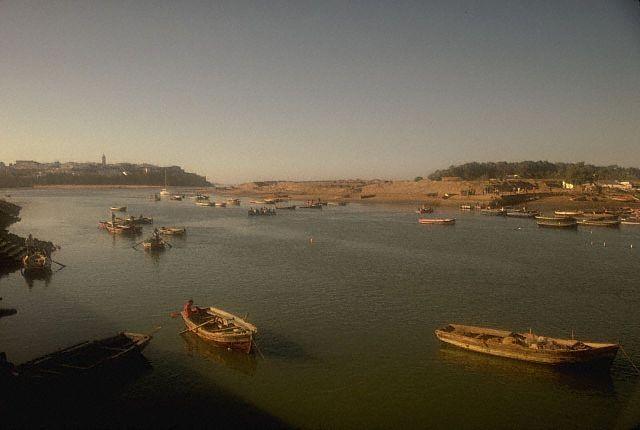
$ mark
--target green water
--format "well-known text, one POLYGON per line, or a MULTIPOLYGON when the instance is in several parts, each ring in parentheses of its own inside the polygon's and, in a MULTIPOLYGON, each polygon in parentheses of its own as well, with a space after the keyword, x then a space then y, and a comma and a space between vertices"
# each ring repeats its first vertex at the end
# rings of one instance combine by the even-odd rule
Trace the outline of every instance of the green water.
POLYGON ((17 315, 0 320, 0 348, 18 363, 82 340, 108 335, 124 329, 143 332, 162 325, 145 353, 153 368, 113 395, 113 403, 143 405, 141 412, 173 419, 172 406, 179 403, 180 413, 201 418, 223 398, 235 401, 219 425, 239 427, 234 418, 248 407, 279 425, 309 428, 625 428, 640 424, 640 380, 620 353, 608 375, 564 373, 537 366, 474 354, 440 345, 432 331, 449 321, 525 331, 531 328, 549 336, 570 337, 572 329, 579 339, 618 341, 640 362, 640 264, 640 228, 563 231, 538 229, 532 221, 438 211, 459 218, 456 226, 426 226, 417 224, 413 206, 359 204, 315 210, 282 211, 276 217, 247 217, 247 198, 241 207, 216 208, 196 207, 192 201, 148 201, 146 190, 79 191, 61 190, 11 190, 12 200, 23 206, 22 219, 11 231, 47 239, 63 247, 53 257, 69 266, 46 281, 28 282, 17 272, 0 279, 1 305, 18 308, 17 315), (178 336, 183 323, 168 316, 190 297, 199 305, 214 305, 248 317, 259 328, 258 343, 264 358, 220 350, 191 337, 178 336), (153 215, 156 225, 186 226, 187 237, 172 239, 173 248, 155 257, 131 247, 138 239, 114 237, 96 227, 98 219, 107 219, 109 205, 128 205, 130 214, 153 215))

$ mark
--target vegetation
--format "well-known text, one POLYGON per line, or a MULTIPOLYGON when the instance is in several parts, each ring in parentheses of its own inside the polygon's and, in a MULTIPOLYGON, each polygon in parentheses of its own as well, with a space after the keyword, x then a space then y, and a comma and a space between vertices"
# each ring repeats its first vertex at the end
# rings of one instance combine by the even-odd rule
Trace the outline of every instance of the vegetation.
POLYGON ((607 166, 597 166, 583 162, 571 163, 540 161, 522 161, 520 162, 473 162, 455 166, 451 166, 447 169, 437 170, 427 177, 432 180, 440 180, 444 177, 459 177, 465 180, 504 179, 512 174, 524 179, 557 179, 574 181, 580 183, 601 180, 627 180, 640 178, 640 168, 626 168, 615 165, 607 166))
MULTIPOLYGON (((90 173, 76 174, 64 174, 50 173, 42 175, 30 175, 22 176, 6 174, 0 174, 0 187, 4 188, 23 187, 27 187, 37 185, 142 185, 155 185, 160 186, 164 185, 165 178, 162 172, 147 173, 149 174, 137 173, 132 173, 128 175, 108 176, 90 173)), ((172 186, 207 186, 211 185, 205 177, 192 173, 185 172, 180 174, 169 174, 167 177, 168 184, 172 186)))

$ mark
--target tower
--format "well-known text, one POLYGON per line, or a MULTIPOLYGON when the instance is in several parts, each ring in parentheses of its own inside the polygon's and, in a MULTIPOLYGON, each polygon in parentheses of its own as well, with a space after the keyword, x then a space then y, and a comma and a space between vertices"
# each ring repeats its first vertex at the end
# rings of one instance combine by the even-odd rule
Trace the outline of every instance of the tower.
POLYGON ((102 166, 105 167, 106 167, 106 157, 103 153, 101 160, 102 162, 102 166))

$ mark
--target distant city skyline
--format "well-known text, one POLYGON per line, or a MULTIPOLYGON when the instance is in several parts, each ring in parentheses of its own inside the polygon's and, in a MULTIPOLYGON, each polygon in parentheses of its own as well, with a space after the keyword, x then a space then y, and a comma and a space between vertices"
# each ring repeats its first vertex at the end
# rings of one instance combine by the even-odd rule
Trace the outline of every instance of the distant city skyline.
POLYGON ((109 163, 149 163, 163 166, 179 165, 221 184, 270 179, 410 178, 467 161, 508 161, 525 160, 580 161, 600 165, 640 166, 640 9, 638 1, 571 0, 556 2, 496 1, 354 2, 150 2, 74 2, 54 1, 0 1, 0 95, 0 160, 7 164, 18 160, 96 162, 105 154, 109 163))

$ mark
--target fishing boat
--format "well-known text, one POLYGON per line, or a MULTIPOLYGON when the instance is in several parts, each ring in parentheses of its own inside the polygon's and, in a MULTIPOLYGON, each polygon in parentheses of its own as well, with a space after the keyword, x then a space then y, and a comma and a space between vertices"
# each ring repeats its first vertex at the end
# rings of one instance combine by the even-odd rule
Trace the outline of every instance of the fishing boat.
POLYGON ((436 336, 442 342, 473 351, 481 353, 540 364, 555 365, 572 365, 594 363, 610 365, 614 358, 619 348, 618 344, 583 341, 546 337, 531 333, 519 333, 503 330, 455 324, 450 324, 434 331, 436 336))
POLYGON ((527 210, 525 207, 521 209, 507 210, 506 215, 507 217, 524 218, 533 218, 541 214, 537 211, 533 210, 527 210))
POLYGON ((619 219, 582 219, 577 221, 578 225, 584 226, 607 227, 615 228, 620 226, 621 222, 619 219))
POLYGON ((418 221, 421 224, 430 224, 447 225, 451 225, 455 223, 456 219, 454 218, 419 218, 418 221))
POLYGON ((146 240, 142 242, 143 248, 148 251, 161 251, 165 250, 168 243, 163 240, 159 230, 155 230, 152 236, 146 240))
POLYGON ((416 213, 421 214, 429 214, 434 212, 432 211, 434 211, 432 207, 428 207, 423 205, 423 206, 419 208, 416 212, 416 213))
POLYGON ((140 217, 131 216, 122 220, 116 217, 116 221, 126 223, 124 224, 142 225, 146 225, 153 224, 153 218, 151 217, 146 217, 142 215, 138 216, 140 217))
POLYGON ((26 273, 45 273, 51 271, 52 260, 45 252, 39 251, 31 251, 26 255, 22 258, 23 272, 26 273))
POLYGON ((116 370, 131 362, 128 360, 143 359, 141 352, 148 344, 153 336, 143 334, 123 332, 114 336, 98 340, 83 342, 37 358, 17 366, 10 379, 14 382, 30 384, 47 384, 71 382, 88 377, 102 374, 102 372, 116 370))
POLYGON ((241 351, 245 353, 250 353, 253 345, 253 336, 257 333, 257 329, 254 325, 247 322, 244 319, 223 310, 212 307, 206 308, 197 308, 198 312, 192 312, 188 314, 184 311, 180 312, 188 331, 193 332, 201 338, 221 347, 241 351))
POLYGON ((578 217, 582 215, 584 211, 563 211, 558 210, 554 211, 554 213, 557 217, 578 217))
POLYGON ((142 233, 142 227, 134 224, 114 224, 110 222, 106 222, 106 228, 109 233, 114 234, 134 235, 142 233))
POLYGON ((172 194, 166 189, 166 188, 162 188, 160 192, 160 196, 168 196, 172 194))
POLYGON ((363 194, 365 195, 361 195, 360 198, 363 199, 373 198, 377 195, 375 194, 363 194))
POLYGON ((461 204, 459 207, 460 210, 463 211, 469 211, 473 210, 473 206, 468 204, 461 204))
POLYGON ((183 196, 181 195, 171 195, 170 198, 170 200, 177 201, 181 201, 183 200, 183 196))
POLYGON ((505 216, 507 211, 503 208, 484 208, 480 210, 483 215, 494 216, 505 216))
POLYGON ((264 200, 251 200, 249 203, 253 204, 262 205, 266 204, 266 201, 264 200))
POLYGON ((621 224, 628 225, 640 225, 640 217, 627 217, 629 218, 624 218, 621 220, 621 224))
POLYGON ((195 197, 195 200, 198 201, 202 201, 209 200, 210 198, 209 196, 201 194, 197 194, 195 197))
POLYGON ((298 207, 301 209, 322 209, 322 204, 320 203, 314 203, 308 202, 304 205, 298 207))
POLYGON ((109 209, 113 212, 125 212, 127 211, 127 207, 125 206, 114 206, 109 209))
POLYGON ((225 202, 216 202, 215 205, 217 207, 226 207, 227 205, 227 203, 225 202))
POLYGON ((577 222, 575 218, 567 217, 554 217, 540 216, 536 216, 535 218, 539 227, 560 228, 577 228, 577 222))
POLYGON ((240 199, 234 198, 236 199, 227 199, 227 204, 230 205, 236 206, 240 206, 241 202, 240 199))
POLYGON ((182 235, 186 234, 186 228, 182 227, 183 228, 175 227, 165 227, 163 226, 158 229, 159 233, 165 235, 182 235))
POLYGON ((248 211, 248 215, 251 216, 271 216, 276 215, 276 209, 263 207, 259 209, 250 208, 248 211))
POLYGON ((215 203, 210 201, 197 201, 194 203, 198 206, 203 207, 214 207, 215 205, 215 203))

